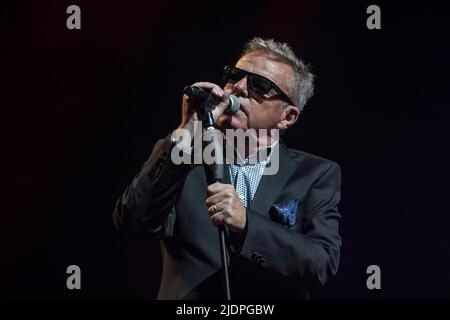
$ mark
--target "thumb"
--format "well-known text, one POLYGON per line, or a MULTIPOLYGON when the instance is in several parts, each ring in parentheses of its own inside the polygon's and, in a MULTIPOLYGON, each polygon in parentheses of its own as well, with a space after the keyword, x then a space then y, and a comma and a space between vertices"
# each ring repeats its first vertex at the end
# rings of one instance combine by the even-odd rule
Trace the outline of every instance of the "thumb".
POLYGON ((229 90, 225 90, 224 93, 223 97, 221 98, 221 102, 214 108, 212 112, 215 123, 226 110, 228 107, 230 103, 230 101, 229 97, 231 93, 231 91, 229 90))

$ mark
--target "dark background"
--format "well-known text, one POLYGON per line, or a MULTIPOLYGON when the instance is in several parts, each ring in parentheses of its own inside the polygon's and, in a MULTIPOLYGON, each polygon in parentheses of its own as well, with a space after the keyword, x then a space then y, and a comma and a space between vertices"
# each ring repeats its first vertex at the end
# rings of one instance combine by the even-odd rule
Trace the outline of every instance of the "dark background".
POLYGON ((222 2, 120 1, 55 1, 7 4, 1 8, 2 93, 3 183, 0 232, 0 298, 19 298, 155 298, 159 284, 161 266, 158 243, 140 238, 124 237, 115 232, 110 216, 116 201, 148 156, 154 143, 177 126, 180 116, 181 91, 184 86, 200 80, 218 82, 224 65, 234 63, 244 43, 254 36, 270 37, 289 43, 304 61, 311 63, 316 77, 316 94, 305 109, 299 122, 286 136, 287 145, 339 162, 344 172, 341 207, 343 244, 340 272, 326 288, 313 292, 313 298, 340 299, 411 299, 450 298, 449 182, 447 161, 449 112, 448 107, 450 45, 448 39, 449 13, 444 6, 428 1, 415 5, 410 3, 295 1, 222 2), (69 291, 66 287, 66 267, 72 264, 80 265, 82 272, 82 290, 69 291), (71 3, 81 6, 81 30, 67 30, 66 9, 71 3), (366 289, 366 268, 373 264, 381 266, 381 290, 366 289), (366 9, 372 3, 381 7, 382 30, 368 30, 366 9))

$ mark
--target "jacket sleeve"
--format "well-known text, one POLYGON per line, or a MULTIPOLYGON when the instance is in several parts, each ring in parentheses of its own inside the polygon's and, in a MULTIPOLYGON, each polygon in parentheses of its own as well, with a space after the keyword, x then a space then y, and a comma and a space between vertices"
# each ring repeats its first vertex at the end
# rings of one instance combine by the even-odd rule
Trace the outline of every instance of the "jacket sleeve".
POLYGON ((134 232, 147 235, 154 237, 172 236, 173 226, 176 218, 174 205, 181 191, 187 175, 194 166, 189 164, 174 164, 171 159, 171 154, 173 146, 169 135, 167 138, 160 140, 156 143, 150 156, 132 182, 126 189, 122 196, 117 200, 115 208, 113 212, 113 221, 115 225, 119 230, 126 229, 130 229, 134 232))
POLYGON ((247 231, 239 254, 267 268, 271 268, 285 277, 290 277, 299 279, 308 286, 324 285, 330 277, 336 273, 339 265, 341 240, 339 233, 339 221, 341 216, 338 210, 338 204, 340 200, 340 192, 341 174, 340 167, 333 162, 315 182, 303 204, 304 208, 303 226, 295 225, 290 228, 273 221, 266 215, 247 209, 247 231))

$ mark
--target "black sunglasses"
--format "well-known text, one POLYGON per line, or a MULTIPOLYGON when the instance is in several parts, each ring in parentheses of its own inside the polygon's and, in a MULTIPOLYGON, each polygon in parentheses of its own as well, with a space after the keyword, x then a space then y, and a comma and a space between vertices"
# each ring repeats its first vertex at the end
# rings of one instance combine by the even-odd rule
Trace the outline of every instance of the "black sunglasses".
POLYGON ((283 100, 287 102, 291 105, 295 105, 291 99, 273 82, 269 79, 260 75, 249 72, 239 68, 235 67, 226 66, 223 71, 223 79, 224 84, 229 83, 233 84, 239 82, 242 78, 247 77, 247 84, 249 89, 261 95, 266 98, 270 98, 279 95, 283 100))

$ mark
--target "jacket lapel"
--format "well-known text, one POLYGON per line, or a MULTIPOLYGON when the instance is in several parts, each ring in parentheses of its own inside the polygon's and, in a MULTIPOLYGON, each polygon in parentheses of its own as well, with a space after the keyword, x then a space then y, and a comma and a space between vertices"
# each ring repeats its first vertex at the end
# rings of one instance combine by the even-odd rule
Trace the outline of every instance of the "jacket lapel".
POLYGON ((278 173, 271 175, 263 175, 257 190, 255 196, 250 205, 251 210, 264 214, 268 213, 271 206, 274 202, 293 173, 296 167, 296 162, 289 155, 286 147, 280 139, 279 150, 279 166, 278 173))

